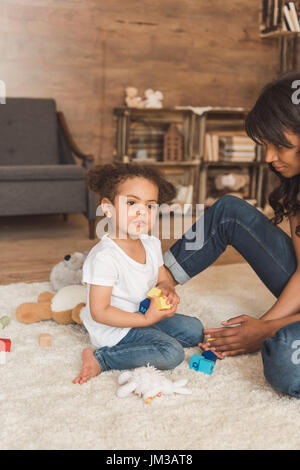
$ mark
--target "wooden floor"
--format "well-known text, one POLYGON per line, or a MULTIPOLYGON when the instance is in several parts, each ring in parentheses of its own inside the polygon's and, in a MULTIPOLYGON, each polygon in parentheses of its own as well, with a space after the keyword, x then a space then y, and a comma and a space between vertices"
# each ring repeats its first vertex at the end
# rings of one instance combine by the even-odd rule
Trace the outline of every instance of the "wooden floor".
MULTIPOLYGON (((0 217, 0 284, 4 285, 17 282, 36 282, 49 281, 50 273, 54 265, 63 260, 64 255, 89 250, 99 241, 98 237, 91 241, 88 237, 88 223, 83 214, 70 214, 65 222, 62 215, 53 215, 0 217)), ((215 261, 214 265, 240 263, 246 260, 232 247, 228 247, 224 253, 215 261)), ((167 250, 176 240, 172 238, 168 240, 162 239, 163 251, 167 250)), ((287 229, 284 224, 282 228, 287 229)))

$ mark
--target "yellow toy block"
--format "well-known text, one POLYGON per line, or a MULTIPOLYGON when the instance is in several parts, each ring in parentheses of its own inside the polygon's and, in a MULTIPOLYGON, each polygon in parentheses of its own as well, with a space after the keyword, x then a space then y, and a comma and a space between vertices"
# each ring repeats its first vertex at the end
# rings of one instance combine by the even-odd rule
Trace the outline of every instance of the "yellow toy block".
POLYGON ((166 309, 170 309, 171 307, 171 305, 166 303, 166 299, 162 298, 164 297, 159 297, 158 299, 157 297, 156 308, 159 310, 166 309))
POLYGON ((159 288, 155 287, 154 287, 147 293, 147 297, 150 298, 154 297, 155 296, 160 297, 162 293, 162 292, 159 288))
POLYGON ((154 287, 147 293, 147 297, 149 298, 153 298, 155 296, 157 297, 156 302, 156 307, 158 310, 169 309, 172 307, 170 305, 166 303, 166 301, 162 296, 162 292, 159 288, 155 287, 154 287))

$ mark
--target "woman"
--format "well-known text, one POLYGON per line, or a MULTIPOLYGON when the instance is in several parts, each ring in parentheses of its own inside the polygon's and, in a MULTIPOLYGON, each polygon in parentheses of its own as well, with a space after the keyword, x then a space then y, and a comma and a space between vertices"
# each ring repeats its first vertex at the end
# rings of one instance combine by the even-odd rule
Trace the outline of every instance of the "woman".
POLYGON ((259 319, 244 315, 222 322, 225 327, 203 331, 215 338, 213 345, 222 356, 232 356, 261 350, 265 376, 269 383, 277 390, 300 399, 300 152, 300 106, 297 102, 295 87, 300 84, 300 72, 293 72, 285 75, 265 86, 255 105, 248 115, 246 121, 246 132, 257 144, 265 146, 266 158, 270 168, 279 178, 280 184, 270 195, 269 202, 274 210, 274 218, 270 220, 258 210, 242 199, 229 195, 224 196, 204 212, 204 242, 202 248, 194 251, 186 249, 186 243, 190 243, 192 234, 201 227, 200 218, 189 231, 164 254, 165 265, 171 273, 174 285, 178 283, 183 284, 212 264, 229 245, 233 246, 247 261, 270 291, 278 298, 275 304, 259 319), (291 238, 276 225, 282 221, 284 217, 288 217, 291 230, 291 238))

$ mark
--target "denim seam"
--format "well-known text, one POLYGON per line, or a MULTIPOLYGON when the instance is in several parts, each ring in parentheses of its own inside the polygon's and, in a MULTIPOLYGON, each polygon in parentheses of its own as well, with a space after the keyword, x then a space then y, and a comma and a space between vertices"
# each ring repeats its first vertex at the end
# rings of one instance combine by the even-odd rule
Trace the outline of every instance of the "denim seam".
POLYGON ((184 346, 189 348, 194 347, 194 345, 191 345, 193 344, 187 342, 186 340, 182 339, 181 338, 177 336, 176 338, 178 342, 179 341, 185 344, 187 346, 184 346))
POLYGON ((101 355, 101 353, 99 353, 96 351, 98 350, 94 351, 94 355, 100 365, 101 369, 101 371, 108 371, 109 369, 106 364, 104 360, 101 355))
MULTIPOLYGON (((234 221, 234 222, 238 224, 246 230, 258 243, 269 255, 284 272, 290 276, 290 273, 286 271, 284 267, 279 264, 277 260, 265 247, 260 241, 260 240, 256 238, 252 231, 246 226, 239 221, 235 219, 229 219, 224 221, 219 222, 218 226, 219 225, 234 221)), ((204 243, 201 249, 207 244, 216 233, 216 230, 215 230, 211 232, 210 236, 204 243)), ((186 262, 190 257, 194 255, 194 253, 191 253, 190 255, 185 258, 182 262, 186 262)), ((191 277, 190 273, 186 273, 191 277)))
POLYGON ((167 250, 163 255, 164 259, 164 263, 167 268, 171 271, 174 277, 180 284, 184 284, 186 282, 191 279, 191 277, 176 259, 171 250, 167 250))

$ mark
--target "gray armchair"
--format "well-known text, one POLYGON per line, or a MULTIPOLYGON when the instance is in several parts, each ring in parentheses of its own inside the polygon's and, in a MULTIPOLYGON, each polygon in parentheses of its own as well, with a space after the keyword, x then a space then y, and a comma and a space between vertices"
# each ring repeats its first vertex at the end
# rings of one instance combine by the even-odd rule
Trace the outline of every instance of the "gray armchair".
POLYGON ((18 98, 7 98, 5 104, 0 105, 0 216, 11 216, 35 214, 54 214, 63 213, 66 220, 68 213, 83 213, 89 221, 89 238, 94 240, 97 202, 97 196, 86 187, 85 176, 86 171, 94 164, 94 158, 90 155, 85 155, 80 152, 73 141, 67 128, 63 114, 56 111, 56 102, 52 99, 18 98), (82 166, 78 165, 74 159, 73 154, 82 160, 82 166))

